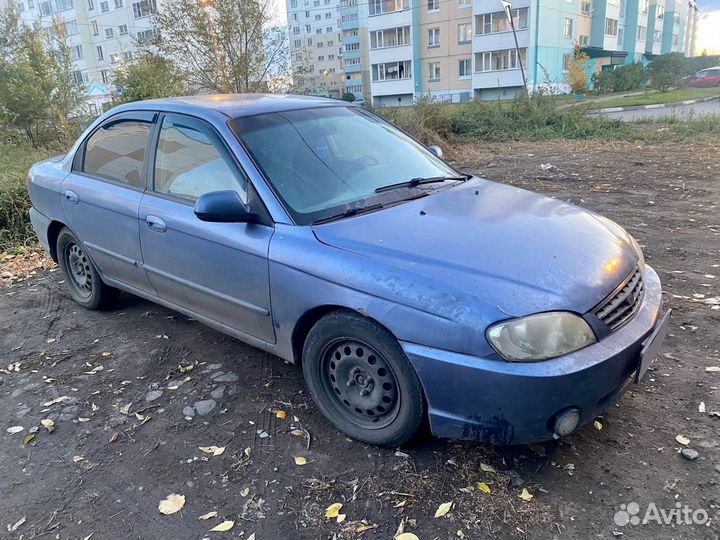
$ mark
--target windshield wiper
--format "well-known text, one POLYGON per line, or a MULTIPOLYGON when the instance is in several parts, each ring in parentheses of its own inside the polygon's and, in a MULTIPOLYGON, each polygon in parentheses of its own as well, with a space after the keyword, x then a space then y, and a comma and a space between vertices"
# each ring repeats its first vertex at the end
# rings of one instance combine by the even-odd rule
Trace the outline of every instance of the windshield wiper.
POLYGON ((464 181, 469 178, 465 175, 461 176, 448 176, 426 177, 422 177, 414 178, 410 180, 379 187, 375 189, 375 193, 379 193, 405 187, 416 187, 422 184, 436 183, 448 181, 464 181))
POLYGON ((342 212, 325 217, 319 218, 312 222, 312 225, 324 223, 353 216, 364 213, 375 211, 384 208, 383 204, 378 203, 366 206, 350 208, 342 212))

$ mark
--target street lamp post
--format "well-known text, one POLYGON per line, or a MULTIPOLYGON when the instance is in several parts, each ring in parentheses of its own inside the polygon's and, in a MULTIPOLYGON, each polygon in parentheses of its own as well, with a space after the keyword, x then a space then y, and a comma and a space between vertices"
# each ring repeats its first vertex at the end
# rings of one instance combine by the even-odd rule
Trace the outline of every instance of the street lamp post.
POLYGON ((501 3, 511 27, 513 34, 516 50, 517 60, 520 67, 523 83, 524 92, 527 93, 527 82, 517 37, 516 30, 513 19, 512 14, 512 3, 506 0, 501 0, 501 3))

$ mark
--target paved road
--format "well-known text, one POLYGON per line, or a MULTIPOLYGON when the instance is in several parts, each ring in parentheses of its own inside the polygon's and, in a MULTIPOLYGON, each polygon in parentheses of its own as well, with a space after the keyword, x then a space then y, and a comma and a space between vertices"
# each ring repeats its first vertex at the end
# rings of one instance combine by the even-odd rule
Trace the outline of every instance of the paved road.
POLYGON ((632 121, 651 118, 656 118, 675 115, 681 117, 690 115, 697 116, 716 115, 720 117, 720 101, 715 100, 711 101, 699 103, 691 105, 680 105, 669 107, 660 108, 642 109, 609 113, 602 113, 611 118, 615 118, 626 121, 632 121))

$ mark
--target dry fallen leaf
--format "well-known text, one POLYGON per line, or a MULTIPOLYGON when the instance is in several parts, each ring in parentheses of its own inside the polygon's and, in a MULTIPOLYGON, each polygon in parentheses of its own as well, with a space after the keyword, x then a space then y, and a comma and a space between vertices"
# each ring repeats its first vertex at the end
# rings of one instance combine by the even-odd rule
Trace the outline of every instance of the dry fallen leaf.
POLYGON ((325 517, 329 519, 337 518, 339 514, 339 512, 342 508, 344 506, 340 503, 334 503, 329 506, 326 509, 325 517))
POLYGON ((245 488, 240 491, 241 498, 242 496, 243 498, 248 496, 249 492, 250 491, 248 487, 245 488))
POLYGON ((50 432, 54 431, 55 427, 54 421, 51 419, 42 419, 41 421, 41 425, 46 428, 48 432, 50 432))
POLYGON ((77 455, 75 456, 73 456, 72 461, 75 463, 77 463, 85 460, 85 458, 81 456, 77 455))
POLYGON ((29 433, 31 434, 26 435, 23 440, 23 444, 26 445, 33 441, 35 437, 35 434, 33 433, 29 433))
POLYGON ((285 419, 286 417, 286 412, 282 410, 278 410, 276 413, 276 418, 281 419, 285 419))
POLYGON ((675 437, 676 442, 677 442, 682 445, 686 446, 690 443, 690 439, 680 434, 675 437))
POLYGON ((307 464, 307 460, 305 457, 299 456, 295 456, 294 459, 296 465, 301 466, 307 464))
POLYGON ((217 517, 218 513, 217 511, 212 511, 198 517, 199 520, 207 520, 212 518, 217 517))
POLYGON ((228 520, 226 520, 211 529, 210 528, 210 532, 224 532, 230 530, 234 525, 234 521, 228 520))
POLYGON ((22 426, 14 426, 9 428, 5 431, 10 434, 15 434, 20 432, 24 430, 24 427, 22 426))
POLYGON ((254 532, 248 536, 247 540, 255 540, 255 534, 254 532))
POLYGON ((9 532, 13 532, 15 531, 26 522, 26 517, 23 517, 14 524, 12 526, 8 525, 8 530, 9 532))
POLYGON ((113 443, 119 440, 120 436, 119 432, 116 432, 112 434, 109 440, 109 443, 113 443))
POLYGON ((453 504, 452 500, 451 502, 447 502, 440 504, 436 511, 434 516, 435 518, 439 518, 445 516, 450 510, 453 504))
POLYGON ((408 532, 404 532, 404 533, 399 534, 394 537, 394 540, 419 540, 418 536, 412 533, 408 532))
POLYGON ((522 491, 518 497, 524 501, 528 502, 534 498, 534 496, 525 488, 523 488, 522 491))
POLYGON ((182 509, 185 503, 185 497, 182 495, 173 493, 159 503, 158 508, 159 512, 166 515, 174 514, 182 509))
POLYGON ((111 353, 106 351, 107 352, 103 352, 102 355, 103 357, 107 357, 111 356, 111 353))
POLYGON ((305 435, 303 431, 298 429, 295 429, 290 432, 293 436, 304 437, 305 435))
POLYGON ((206 446, 208 447, 199 447, 199 450, 205 453, 208 453, 213 455, 214 456, 218 456, 222 454, 225 450, 226 447, 210 446, 206 446))
POLYGON ((720 366, 708 366, 710 367, 706 367, 705 370, 707 372, 720 372, 720 366))
POLYGON ((480 466, 481 470, 485 472, 493 473, 497 473, 496 469, 492 466, 484 463, 481 463, 480 466))
POLYGON ((479 490, 483 492, 488 494, 491 493, 491 489, 490 488, 486 483, 482 482, 478 482, 477 486, 479 490))
POLYGON ((595 420, 593 424, 594 428, 598 430, 602 430, 603 426, 603 425, 600 421, 596 420, 595 420))
POLYGON ((339 514, 336 519, 337 523, 341 523, 345 521, 346 518, 346 514, 339 514))
POLYGON ((61 396, 59 397, 54 399, 43 403, 43 407, 48 407, 58 403, 63 403, 71 400, 72 399, 68 396, 61 396))

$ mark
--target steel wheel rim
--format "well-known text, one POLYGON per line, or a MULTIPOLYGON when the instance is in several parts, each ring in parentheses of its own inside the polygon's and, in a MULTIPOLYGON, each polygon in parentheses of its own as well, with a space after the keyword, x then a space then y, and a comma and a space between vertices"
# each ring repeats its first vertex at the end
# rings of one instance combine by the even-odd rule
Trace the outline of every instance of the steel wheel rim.
POLYGON ((394 373, 387 361, 377 350, 363 341, 351 338, 340 338, 327 345, 322 353, 321 375, 324 393, 335 409, 344 419, 364 429, 381 429, 392 423, 398 414, 400 403, 399 387, 394 373))
POLYGON ((65 260, 70 282, 73 287, 80 296, 87 298, 91 296, 93 291, 93 283, 90 262, 83 250, 75 243, 69 243, 65 250, 65 260))

